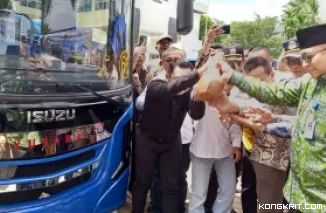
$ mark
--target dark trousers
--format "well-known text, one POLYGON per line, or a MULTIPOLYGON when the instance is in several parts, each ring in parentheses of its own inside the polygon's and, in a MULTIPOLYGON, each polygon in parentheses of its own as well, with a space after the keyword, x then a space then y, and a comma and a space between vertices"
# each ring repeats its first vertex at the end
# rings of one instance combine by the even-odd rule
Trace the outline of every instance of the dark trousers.
MULTIPOLYGON (((218 187, 219 187, 218 183, 215 169, 213 168, 211 172, 209 183, 206 200, 204 204, 205 212, 206 213, 212 213, 212 208, 217 197, 218 187)), ((241 164, 241 160, 235 164, 236 170, 236 177, 238 178, 241 173, 241 168, 242 168, 241 164)))
MULTIPOLYGON (((187 172, 189 169, 190 163, 190 159, 189 150, 190 144, 183 144, 182 147, 182 156, 180 164, 181 168, 180 167, 179 186, 179 213, 184 213, 186 210, 185 205, 185 201, 187 196, 188 188, 187 176, 187 172)), ((161 213, 162 211, 161 201, 161 197, 160 176, 159 169, 158 166, 155 170, 154 175, 152 186, 151 196, 152 204, 152 213, 161 213)))
POLYGON ((242 161, 243 170, 242 171, 242 190, 241 197, 243 213, 257 213, 257 201, 256 180, 256 175, 252 164, 250 158, 250 153, 244 149, 244 153, 242 161))
MULTIPOLYGON (((287 167, 286 174, 286 181, 288 179, 290 170, 291 168, 291 166, 290 161, 287 167)), ((285 205, 289 204, 285 198, 283 198, 283 204, 285 205)))
POLYGON ((162 199, 162 209, 163 213, 178 213, 178 193, 179 185, 180 161, 182 152, 181 145, 181 138, 179 137, 173 141, 159 142, 146 136, 141 132, 137 130, 137 135, 135 147, 135 182, 132 194, 132 213, 144 213, 146 203, 147 193, 151 186, 155 166, 158 162, 161 181, 162 199))

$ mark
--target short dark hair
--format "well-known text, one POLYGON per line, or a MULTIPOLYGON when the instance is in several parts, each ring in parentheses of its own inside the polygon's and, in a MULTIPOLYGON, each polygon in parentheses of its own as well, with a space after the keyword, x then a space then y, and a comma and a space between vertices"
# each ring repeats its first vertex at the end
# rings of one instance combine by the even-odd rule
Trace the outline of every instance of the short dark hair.
POLYGON ((271 54, 271 52, 269 48, 265 46, 257 46, 250 48, 248 52, 249 53, 257 52, 263 50, 267 52, 269 54, 271 54))
POLYGON ((254 57, 247 59, 243 67, 243 70, 245 74, 249 74, 252 70, 257 68, 259 67, 263 67, 266 74, 271 74, 272 70, 272 68, 268 60, 262 57, 258 56, 259 57, 254 57))
POLYGON ((193 70, 194 68, 193 64, 191 62, 185 61, 183 61, 175 64, 173 63, 169 64, 169 68, 166 72, 170 75, 173 73, 175 68, 178 67, 179 67, 183 69, 189 69, 193 70))

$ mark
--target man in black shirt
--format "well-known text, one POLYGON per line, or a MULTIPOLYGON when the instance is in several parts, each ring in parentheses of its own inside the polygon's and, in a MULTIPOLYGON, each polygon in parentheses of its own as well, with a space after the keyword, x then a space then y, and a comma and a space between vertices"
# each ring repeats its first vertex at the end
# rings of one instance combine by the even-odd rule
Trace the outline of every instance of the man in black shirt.
POLYGON ((133 191, 132 201, 133 205, 133 213, 143 213, 145 208, 147 193, 152 183, 153 171, 157 161, 158 162, 161 180, 162 198, 162 209, 164 213, 178 213, 178 184, 180 164, 179 164, 182 152, 181 147, 182 146, 180 132, 181 126, 188 111, 191 117, 198 120, 204 115, 205 106, 203 102, 194 102, 191 97, 191 88, 197 82, 207 66, 203 66, 200 70, 191 71, 191 64, 183 62, 174 68, 177 60, 174 59, 180 58, 181 51, 176 48, 170 48, 164 52, 163 57, 162 64, 165 70, 165 75, 161 74, 162 78, 157 78, 151 81, 147 86, 145 103, 136 140, 135 149, 136 179, 133 191), (191 74, 185 75, 186 71, 191 74), (165 53, 169 57, 164 57, 165 53))

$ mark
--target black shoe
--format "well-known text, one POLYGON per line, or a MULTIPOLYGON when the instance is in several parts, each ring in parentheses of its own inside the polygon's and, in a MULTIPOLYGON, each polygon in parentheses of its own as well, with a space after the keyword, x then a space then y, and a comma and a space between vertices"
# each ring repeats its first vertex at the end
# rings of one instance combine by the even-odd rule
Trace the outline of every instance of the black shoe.
POLYGON ((233 209, 232 208, 231 213, 239 213, 233 209))

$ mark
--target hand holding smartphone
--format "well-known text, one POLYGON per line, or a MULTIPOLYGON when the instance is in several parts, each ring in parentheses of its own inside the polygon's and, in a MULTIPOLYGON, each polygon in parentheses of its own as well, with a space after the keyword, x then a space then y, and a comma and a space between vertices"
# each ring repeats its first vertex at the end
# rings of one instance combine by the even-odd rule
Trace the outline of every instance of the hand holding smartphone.
POLYGON ((230 25, 224 25, 220 28, 223 30, 223 34, 230 34, 230 25))

